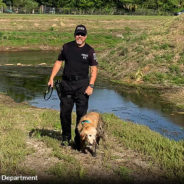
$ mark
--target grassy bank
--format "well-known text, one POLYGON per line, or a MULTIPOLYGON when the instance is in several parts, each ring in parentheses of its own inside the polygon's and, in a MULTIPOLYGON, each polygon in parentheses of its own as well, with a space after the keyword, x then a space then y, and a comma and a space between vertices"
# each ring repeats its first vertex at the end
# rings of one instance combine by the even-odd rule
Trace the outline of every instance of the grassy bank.
MULTIPOLYGON (((60 147, 60 140, 61 136, 60 131, 59 112, 53 110, 33 108, 25 104, 17 104, 8 97, 4 95, 0 95, 0 132, 1 136, 0 143, 0 174, 13 175, 38 175, 39 181, 46 179, 54 181, 58 181, 62 179, 62 181, 77 183, 83 183, 91 181, 98 183, 122 182, 126 183, 151 182, 169 183, 173 180, 177 183, 183 183, 184 171, 183 161, 184 155, 184 141, 175 142, 163 137, 159 134, 152 131, 148 128, 144 126, 134 124, 129 122, 125 122, 110 114, 102 114, 106 126, 105 130, 107 135, 107 139, 106 143, 101 142, 100 146, 97 152, 97 158, 93 158, 89 155, 85 155, 69 147, 60 147)), ((73 114, 73 127, 72 131, 74 132, 75 114, 73 114)))

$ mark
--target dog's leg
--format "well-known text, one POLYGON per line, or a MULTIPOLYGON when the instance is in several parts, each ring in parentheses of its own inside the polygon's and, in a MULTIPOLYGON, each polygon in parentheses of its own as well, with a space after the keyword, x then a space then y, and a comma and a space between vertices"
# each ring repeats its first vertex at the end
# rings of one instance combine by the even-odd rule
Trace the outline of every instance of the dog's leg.
POLYGON ((87 154, 86 147, 84 142, 81 142, 80 149, 80 150, 82 153, 87 154))
POLYGON ((99 145, 100 137, 98 134, 96 140, 97 145, 99 145))
POLYGON ((97 146, 96 142, 94 146, 93 144, 92 156, 95 157, 96 157, 96 150, 97 146))
POLYGON ((85 148, 84 150, 83 148, 82 153, 87 154, 87 152, 85 148))

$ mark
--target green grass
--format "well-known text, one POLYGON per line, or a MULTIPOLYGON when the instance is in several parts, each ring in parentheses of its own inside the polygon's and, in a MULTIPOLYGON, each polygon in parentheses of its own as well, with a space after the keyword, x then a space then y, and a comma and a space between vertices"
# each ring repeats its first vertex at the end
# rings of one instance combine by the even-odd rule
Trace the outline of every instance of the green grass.
POLYGON ((11 32, 4 32, 2 36, 1 35, 2 46, 10 46, 8 45, 20 47, 21 46, 31 46, 38 47, 41 45, 59 46, 64 43, 69 41, 72 40, 72 35, 68 33, 62 33, 50 31, 44 32, 30 32, 18 31, 15 31, 11 32))
POLYGON ((55 175, 56 176, 62 180, 62 182, 71 183, 78 183, 82 182, 80 180, 84 178, 84 170, 81 168, 77 168, 79 167, 74 168, 73 165, 71 165, 64 163, 56 163, 53 167, 49 168, 48 173, 51 174, 55 175))
POLYGON ((162 136, 158 133, 152 131, 147 127, 135 124, 128 122, 124 122, 113 115, 108 114, 104 114, 103 117, 104 120, 108 126, 108 132, 113 135, 118 139, 120 143, 127 147, 127 148, 135 150, 141 153, 150 157, 150 162, 156 163, 160 165, 162 169, 166 172, 167 176, 171 178, 171 179, 177 177, 181 183, 182 180, 183 182, 184 174, 184 164, 183 166, 184 160, 184 141, 182 141, 176 142, 168 139, 162 136))
POLYGON ((26 143, 26 133, 21 125, 23 125, 22 121, 24 121, 20 114, 20 113, 25 110, 21 110, 20 108, 13 109, 11 110, 10 108, 0 104, 1 111, 0 112, 0 132, 1 136, 0 143, 0 173, 12 174, 19 173, 21 169, 23 168, 19 167, 19 163, 24 160, 25 156, 33 151, 32 149, 27 148, 26 143))
POLYGON ((119 167, 119 168, 114 171, 118 174, 118 175, 122 177, 122 180, 126 183, 133 183, 133 178, 132 180, 131 175, 132 171, 126 167, 122 166, 119 167))

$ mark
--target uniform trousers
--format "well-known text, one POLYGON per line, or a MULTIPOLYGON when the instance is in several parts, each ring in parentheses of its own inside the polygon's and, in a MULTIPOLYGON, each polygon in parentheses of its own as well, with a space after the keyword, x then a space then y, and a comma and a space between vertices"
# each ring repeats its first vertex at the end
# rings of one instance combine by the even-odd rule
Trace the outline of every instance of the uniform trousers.
POLYGON ((76 118, 75 137, 75 142, 78 146, 80 143, 80 139, 79 134, 77 130, 77 126, 82 116, 86 114, 87 113, 89 96, 86 93, 85 95, 85 91, 89 84, 89 79, 81 79, 83 80, 72 81, 62 80, 61 85, 61 90, 60 109, 60 116, 62 131, 62 135, 63 141, 67 141, 71 140, 71 133, 72 115, 72 111, 75 103, 76 107, 76 118))

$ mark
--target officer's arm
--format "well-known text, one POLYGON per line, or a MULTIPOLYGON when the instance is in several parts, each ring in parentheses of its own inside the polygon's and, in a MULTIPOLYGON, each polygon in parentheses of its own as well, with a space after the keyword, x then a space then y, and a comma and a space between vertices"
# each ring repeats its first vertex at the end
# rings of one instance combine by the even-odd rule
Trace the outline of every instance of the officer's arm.
MULTIPOLYGON (((89 84, 95 85, 94 84, 96 80, 97 74, 98 71, 97 66, 92 66, 91 65, 90 70, 91 75, 89 84)), ((90 86, 89 85, 85 91, 86 94, 90 96, 93 92, 93 88, 90 86)))
POLYGON ((62 61, 59 61, 57 60, 54 65, 52 71, 48 84, 49 86, 50 84, 53 88, 54 82, 53 83, 54 80, 55 75, 56 76, 62 65, 62 61))
POLYGON ((94 86, 95 81, 96 81, 98 69, 97 66, 91 66, 90 68, 90 72, 91 76, 90 79, 90 83, 88 84, 93 84, 94 86))

